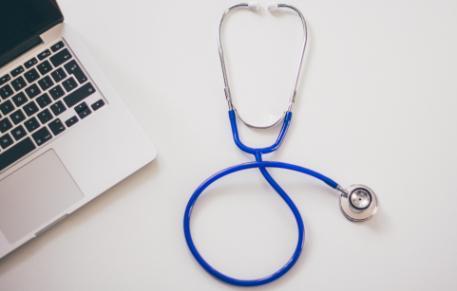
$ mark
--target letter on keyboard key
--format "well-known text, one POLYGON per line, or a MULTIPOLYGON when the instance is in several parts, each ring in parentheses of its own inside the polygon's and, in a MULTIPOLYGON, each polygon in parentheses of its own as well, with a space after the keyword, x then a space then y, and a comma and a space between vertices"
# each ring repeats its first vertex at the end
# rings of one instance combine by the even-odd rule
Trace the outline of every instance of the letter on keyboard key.
POLYGON ((16 78, 13 82, 12 80, 12 85, 14 89, 15 89, 17 93, 18 92, 27 85, 25 81, 21 75, 20 77, 16 78))
POLYGON ((54 83, 49 76, 45 76, 45 77, 38 81, 39 84, 42 90, 46 91, 48 89, 52 86, 54 85, 54 83))
POLYGON ((50 58, 51 61, 54 66, 57 67, 67 61, 71 59, 71 55, 67 49, 64 49, 50 58))
POLYGON ((19 124, 21 122, 25 119, 25 116, 23 112, 19 109, 10 115, 10 119, 15 123, 13 124, 19 124))
POLYGON ((0 104, 0 110, 4 115, 8 115, 10 113, 14 110, 14 106, 10 100, 8 100, 0 104))
POLYGON ((23 104, 27 102, 27 99, 24 93, 22 92, 20 92, 20 93, 14 96, 13 97, 12 99, 15 104, 17 107, 21 107, 23 104))
POLYGON ((39 54, 38 57, 39 60, 43 60, 49 56, 51 55, 51 54, 50 50, 46 49, 46 50, 39 54))
POLYGON ((32 135, 34 139, 38 146, 42 145, 43 144, 52 138, 52 136, 51 134, 45 126, 37 131, 32 135))
POLYGON ((0 148, 1 146, 4 150, 5 149, 11 145, 12 143, 13 145, 13 140, 10 136, 9 134, 6 134, 0 137, 0 148))
POLYGON ((13 77, 15 77, 22 73, 23 71, 24 73, 24 68, 21 66, 18 67, 12 71, 10 72, 13 77))
POLYGON ((56 83, 57 83, 64 79, 67 75, 63 69, 61 68, 59 68, 57 69, 51 73, 51 75, 56 83))
POLYGON ((101 99, 97 101, 91 105, 92 109, 95 111, 104 106, 105 104, 104 100, 101 99))
POLYGON ((47 108, 45 109, 39 113, 38 114, 37 116, 40 120, 42 124, 46 124, 48 122, 52 119, 52 115, 48 109, 47 108))
POLYGON ((5 76, 1 76, 0 79, 0 86, 4 84, 10 80, 12 78, 8 75, 3 75, 5 76))
POLYGON ((67 64, 66 63, 65 68, 69 74, 72 74, 77 79, 80 84, 82 84, 87 81, 87 77, 85 75, 82 70, 76 62, 74 59, 67 64))
POLYGON ((39 62, 37 60, 36 58, 33 58, 31 59, 24 64, 26 68, 30 68, 39 62))
POLYGON ((84 119, 86 117, 91 114, 92 111, 91 110, 88 105, 84 102, 75 107, 75 110, 78 115, 80 119, 84 119))
POLYGON ((38 121, 35 117, 33 117, 31 118, 25 122, 25 125, 27 129, 30 133, 36 130, 40 125, 38 121))
POLYGON ((48 125, 54 135, 56 136, 65 130, 65 126, 63 124, 60 119, 57 119, 49 123, 49 125, 48 125))
POLYGON ((56 85, 58 86, 53 87, 49 92, 51 96, 52 96, 54 100, 56 100, 62 97, 65 93, 60 85, 56 85))
POLYGON ((68 126, 66 127, 70 127, 72 126, 78 122, 78 118, 75 116, 74 116, 70 118, 66 121, 65 120, 65 124, 68 126))
POLYGON ((11 165, 18 160, 26 155, 32 151, 36 148, 31 139, 27 138, 5 151, 0 154, 0 171, 11 165))
POLYGON ((65 105, 60 101, 58 101, 52 105, 50 107, 55 116, 57 116, 64 112, 66 109, 65 105))
POLYGON ((12 128, 12 124, 11 123, 7 117, 3 118, 5 119, 0 120, 0 133, 4 133, 8 131, 8 130, 12 128))
POLYGON ((46 60, 47 61, 43 61, 41 64, 40 63, 37 67, 41 74, 44 75, 45 75, 52 70, 52 67, 50 63, 46 60))
POLYGON ((23 109, 26 113, 28 116, 32 116, 34 114, 39 111, 38 107, 34 101, 30 101, 30 102, 26 104, 23 108, 23 109))
POLYGON ((24 128, 20 125, 11 131, 11 133, 15 139, 15 140, 19 141, 21 139, 27 134, 24 128))
POLYGON ((52 46, 51 49, 54 53, 55 52, 59 50, 64 47, 64 45, 63 41, 59 41, 59 42, 52 46))
POLYGON ((94 93, 96 91, 92 84, 88 83, 65 97, 64 98, 65 104, 66 102, 67 107, 72 107, 78 103, 94 93))
POLYGON ((31 83, 39 78, 39 73, 35 70, 37 69, 33 68, 31 69, 24 74, 25 76, 25 77, 29 83, 31 83))
POLYGON ((7 99, 9 97, 13 94, 13 90, 12 89, 9 85, 5 85, 4 87, 0 88, 0 95, 3 99, 7 99))
POLYGON ((30 98, 33 98, 37 96, 42 92, 36 84, 32 84, 32 85, 25 89, 25 91, 30 98))
POLYGON ((41 108, 45 108, 46 107, 52 102, 48 94, 46 93, 37 98, 37 101, 41 108))

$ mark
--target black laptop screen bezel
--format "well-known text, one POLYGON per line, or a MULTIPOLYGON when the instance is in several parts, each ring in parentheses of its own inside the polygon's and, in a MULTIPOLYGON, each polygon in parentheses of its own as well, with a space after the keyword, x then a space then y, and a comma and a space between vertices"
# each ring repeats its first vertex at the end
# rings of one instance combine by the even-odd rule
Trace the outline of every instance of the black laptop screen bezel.
POLYGON ((64 17, 56 1, 54 0, 1 0, 0 5, 0 68, 20 55, 41 42, 40 35, 59 23, 63 22, 64 17))

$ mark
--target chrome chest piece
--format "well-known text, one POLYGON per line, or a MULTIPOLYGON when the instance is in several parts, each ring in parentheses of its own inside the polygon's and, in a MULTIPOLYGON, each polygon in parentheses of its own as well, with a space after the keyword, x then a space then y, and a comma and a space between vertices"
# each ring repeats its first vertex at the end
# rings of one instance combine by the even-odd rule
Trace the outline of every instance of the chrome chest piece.
POLYGON ((378 205, 378 201, 376 195, 373 190, 366 186, 362 185, 352 185, 345 189, 338 189, 341 191, 340 200, 340 207, 345 217, 350 220, 355 222, 359 222, 364 221, 368 219, 374 215, 377 211, 378 205))

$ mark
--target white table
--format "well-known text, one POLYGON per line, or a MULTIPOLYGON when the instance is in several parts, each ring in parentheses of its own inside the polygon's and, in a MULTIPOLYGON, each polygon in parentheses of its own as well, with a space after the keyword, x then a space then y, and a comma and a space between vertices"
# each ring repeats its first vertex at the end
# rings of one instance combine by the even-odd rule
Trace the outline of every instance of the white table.
MULTIPOLYGON (((341 214, 334 193, 313 180, 298 174, 273 170, 273 174, 290 193, 302 212, 307 232, 304 254, 291 272, 279 281, 262 289, 271 290, 457 290, 457 196, 455 191, 457 154, 457 2, 452 0, 426 1, 393 0, 383 1, 292 1, 302 9, 310 24, 311 43, 293 123, 283 148, 269 158, 298 163, 326 173, 344 185, 363 183, 372 187, 380 197, 380 212, 374 219, 364 224, 349 223, 341 214)), ((182 232, 182 215, 188 198, 195 187, 213 172, 251 158, 239 152, 232 143, 217 52, 217 26, 221 13, 232 1, 120 1, 60 0, 67 22, 80 32, 109 78, 158 147, 159 159, 111 190, 40 238, 28 244, 0 263, 0 290, 67 290, 235 290, 211 278, 199 267, 188 251, 182 232)), ((208 260, 229 274, 246 278, 268 274, 285 262, 295 245, 296 228, 290 213, 254 170, 227 178, 215 186, 196 208, 193 228, 197 244, 208 260)), ((231 20, 228 35, 233 76, 244 113, 257 120, 287 100, 295 67, 297 46, 301 36, 294 17, 281 17, 276 28, 275 18, 244 18, 245 14, 231 20), (248 41, 267 41, 267 46, 251 45, 248 41), (252 105, 254 101, 264 100, 265 104, 257 109, 252 105), (254 27, 255 22, 264 22, 265 26, 254 27), (278 42, 267 37, 280 37, 278 42)), ((260 133, 242 130, 249 144, 262 144, 274 138, 275 131, 260 133)))

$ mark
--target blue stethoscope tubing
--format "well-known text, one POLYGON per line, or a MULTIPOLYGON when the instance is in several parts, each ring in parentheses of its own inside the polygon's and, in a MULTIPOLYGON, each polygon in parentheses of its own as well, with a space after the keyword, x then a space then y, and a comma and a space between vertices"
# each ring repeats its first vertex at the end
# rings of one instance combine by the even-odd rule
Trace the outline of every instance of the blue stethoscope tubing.
POLYGON ((263 160, 263 155, 274 152, 281 146, 290 125, 292 117, 292 108, 294 103, 303 66, 303 60, 307 42, 307 22, 299 9, 291 5, 281 3, 271 5, 267 8, 272 13, 276 11, 287 10, 294 12, 301 19, 304 35, 301 53, 299 57, 297 74, 292 95, 289 101, 288 109, 278 120, 266 126, 258 126, 245 121, 236 111, 232 99, 226 62, 224 55, 224 48, 222 38, 223 24, 228 15, 237 10, 246 9, 255 12, 260 11, 260 6, 252 3, 240 3, 230 7, 223 13, 219 26, 219 54, 225 87, 224 90, 229 109, 229 118, 234 142, 240 150, 254 156, 255 161, 237 165, 224 169, 205 180, 192 194, 186 206, 183 223, 185 239, 190 251, 199 264, 210 274, 216 278, 228 284, 245 287, 259 286, 270 283, 282 277, 293 267, 298 260, 302 251, 305 237, 305 228, 300 212, 290 197, 269 173, 268 168, 276 168, 299 172, 321 181, 330 187, 340 192, 340 207, 345 217, 351 221, 356 222, 365 221, 374 215, 378 208, 376 194, 368 186, 357 184, 344 189, 333 180, 313 170, 289 163, 263 160), (191 231, 191 217, 193 208, 201 195, 211 184, 228 175, 241 171, 257 168, 267 182, 282 199, 293 213, 298 228, 298 240, 294 251, 288 262, 275 272, 265 277, 257 279, 239 279, 223 274, 208 263, 201 255, 194 243, 191 231), (253 128, 271 128, 282 121, 282 125, 276 141, 271 146, 260 148, 247 147, 240 139, 237 124, 237 117, 246 125, 253 128))
POLYGON ((272 161, 264 161, 262 156, 277 150, 283 142, 292 118, 292 112, 288 111, 285 113, 281 130, 275 143, 268 147, 260 148, 253 148, 245 145, 241 140, 238 131, 236 115, 235 110, 231 109, 229 112, 229 117, 234 141, 238 148, 244 152, 251 154, 255 157, 255 161, 229 167, 213 175, 206 180, 195 190, 190 198, 186 207, 183 222, 185 239, 190 251, 198 263, 210 274, 216 278, 226 283, 237 286, 250 287, 263 285, 274 281, 278 279, 288 272, 295 264, 298 260, 302 251, 305 237, 305 229, 302 217, 297 207, 287 193, 276 181, 267 170, 267 168, 279 168, 299 172, 315 178, 323 182, 332 188, 338 190, 339 184, 333 180, 313 170, 296 165, 282 162, 272 161), (224 274, 213 267, 203 258, 194 243, 191 231, 191 217, 193 208, 201 195, 211 184, 224 177, 233 173, 254 168, 258 168, 264 178, 268 183, 283 200, 289 208, 293 214, 297 224, 298 234, 298 240, 294 251, 290 259, 278 270, 272 274, 262 278, 256 279, 238 279, 224 274))

